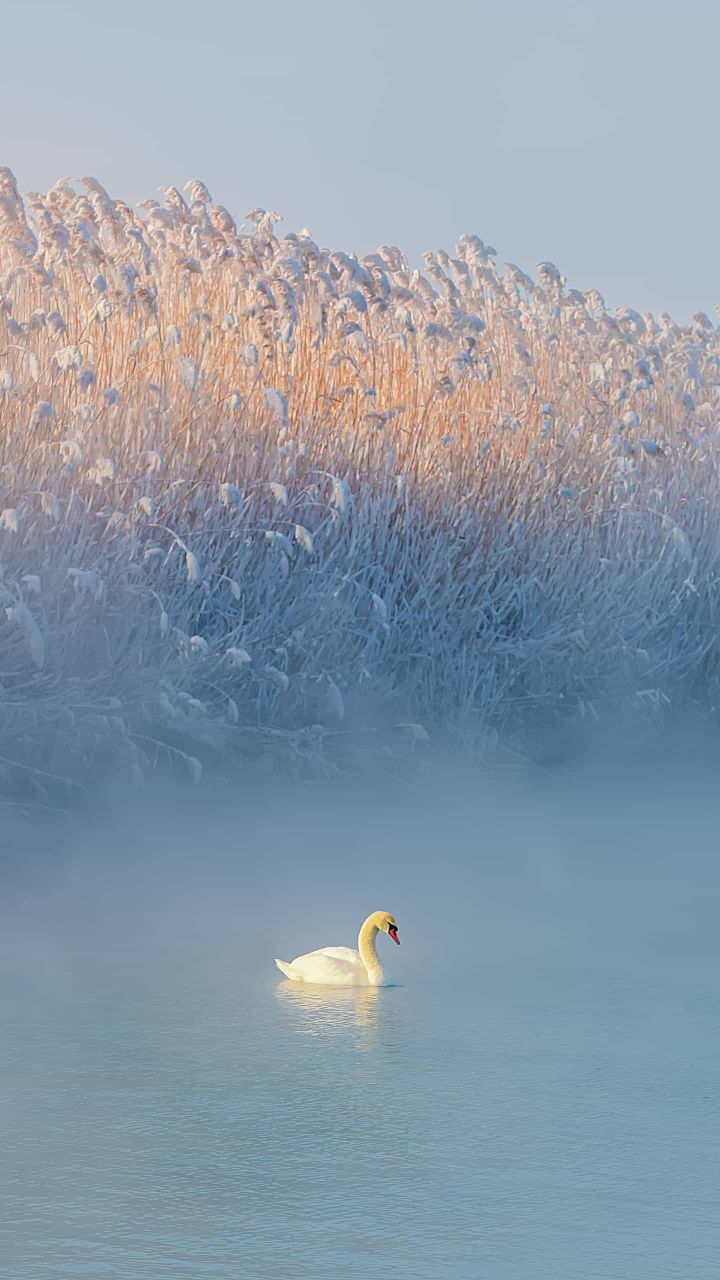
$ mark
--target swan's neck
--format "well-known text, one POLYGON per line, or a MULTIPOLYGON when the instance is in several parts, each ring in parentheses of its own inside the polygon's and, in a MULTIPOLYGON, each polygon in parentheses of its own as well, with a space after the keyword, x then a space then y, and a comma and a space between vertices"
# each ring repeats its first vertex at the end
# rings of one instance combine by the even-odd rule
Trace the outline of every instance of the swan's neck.
POLYGON ((384 973, 376 951, 375 941, 378 931, 377 927, 368 918, 362 926, 358 938, 358 947, 359 953, 367 972, 369 984, 377 986, 382 984, 384 973))

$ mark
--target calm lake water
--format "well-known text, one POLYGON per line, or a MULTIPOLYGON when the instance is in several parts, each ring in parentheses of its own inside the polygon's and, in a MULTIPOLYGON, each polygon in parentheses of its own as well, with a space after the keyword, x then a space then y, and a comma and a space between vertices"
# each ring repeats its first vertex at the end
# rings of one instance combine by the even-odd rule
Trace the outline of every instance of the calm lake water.
POLYGON ((718 803, 711 785, 676 787, 647 777, 640 782, 476 788, 437 797, 271 793, 228 809, 119 813, 104 827, 18 838, 4 849, 0 955, 0 1206, 0 1276, 5 1280, 216 1278, 220 1280, 359 1280, 391 1270, 403 1280, 655 1280, 716 1278, 720 1264, 720 1064, 718 803), (320 945, 352 943, 363 916, 378 907, 398 915, 402 947, 379 941, 398 986, 357 992, 297 988, 281 981, 272 961, 320 945))

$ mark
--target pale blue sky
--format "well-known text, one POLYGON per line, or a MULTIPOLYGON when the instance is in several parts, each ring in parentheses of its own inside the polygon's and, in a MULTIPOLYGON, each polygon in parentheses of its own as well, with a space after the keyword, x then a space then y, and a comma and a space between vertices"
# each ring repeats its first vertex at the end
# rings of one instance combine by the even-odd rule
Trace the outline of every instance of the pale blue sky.
POLYGON ((670 310, 680 318, 720 303, 718 119, 719 0, 404 0, 276 0, 271 4, 221 0, 0 0, 0 162, 13 168, 23 189, 44 189, 60 176, 90 173, 130 203, 157 194, 157 187, 199 176, 238 217, 255 204, 281 211, 288 229, 308 225, 320 243, 363 253, 392 241, 416 258, 427 248, 452 247, 460 234, 472 230, 496 246, 500 256, 531 270, 541 257, 556 260, 576 288, 598 287, 609 303, 670 310))

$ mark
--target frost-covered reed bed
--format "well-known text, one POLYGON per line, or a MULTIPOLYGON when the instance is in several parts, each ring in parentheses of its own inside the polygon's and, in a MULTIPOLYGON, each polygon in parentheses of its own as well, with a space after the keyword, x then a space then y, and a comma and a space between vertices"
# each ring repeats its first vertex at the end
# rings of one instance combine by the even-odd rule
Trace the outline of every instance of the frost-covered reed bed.
POLYGON ((540 263, 536 279, 496 263, 494 250, 469 235, 449 254, 427 254, 421 274, 392 246, 364 258, 319 248, 308 231, 280 236, 276 215, 255 209, 242 230, 198 181, 132 210, 91 179, 21 198, 8 169, 0 175, 0 781, 5 793, 37 796, 106 776, 142 780, 158 763, 197 779, 203 763, 255 761, 320 772, 377 758, 391 772, 403 755, 428 751, 428 740, 479 750, 522 742, 553 725, 633 713, 654 717, 693 702, 710 714, 718 696, 718 576, 720 572, 718 331, 703 313, 686 325, 625 309, 609 313, 598 293, 570 290, 554 264, 540 263))

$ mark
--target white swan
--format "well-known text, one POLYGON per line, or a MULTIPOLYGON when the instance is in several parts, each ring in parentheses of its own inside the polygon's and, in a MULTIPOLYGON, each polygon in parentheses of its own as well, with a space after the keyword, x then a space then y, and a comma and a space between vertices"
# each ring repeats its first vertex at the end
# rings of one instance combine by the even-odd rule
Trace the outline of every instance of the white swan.
POLYGON ((379 911, 371 914, 362 925, 359 933, 357 950, 346 947, 332 947, 320 949, 303 955, 290 962, 275 959, 278 968, 290 981, 340 986, 381 986, 384 981, 384 973, 374 943, 379 931, 386 932, 396 944, 400 944, 395 917, 385 912, 379 911))

